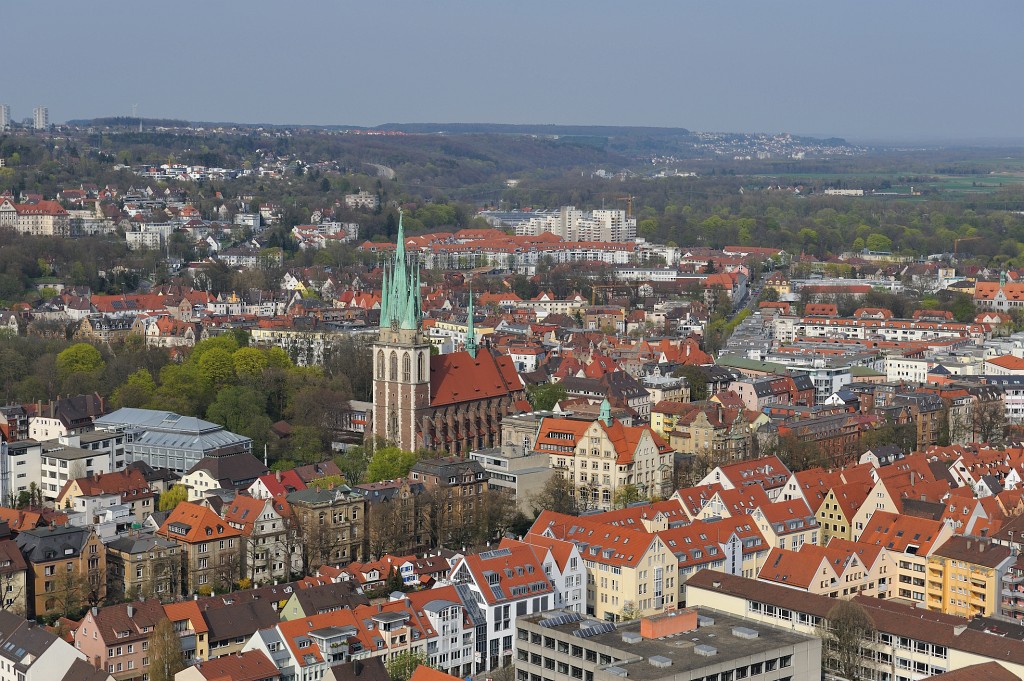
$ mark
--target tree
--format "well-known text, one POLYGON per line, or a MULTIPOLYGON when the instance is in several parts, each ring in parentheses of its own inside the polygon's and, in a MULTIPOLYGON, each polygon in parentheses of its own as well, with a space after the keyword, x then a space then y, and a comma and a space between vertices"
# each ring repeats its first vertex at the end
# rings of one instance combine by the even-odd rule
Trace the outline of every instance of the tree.
POLYGON ((370 559, 378 559, 385 554, 396 551, 403 539, 402 535, 403 519, 401 513, 401 508, 398 503, 390 500, 369 505, 366 516, 366 525, 367 547, 370 559))
POLYGON ((171 511, 180 503, 186 501, 188 497, 188 488, 184 485, 180 484, 176 484, 159 496, 158 511, 171 511))
POLYGON ((426 657, 422 652, 404 651, 395 655, 385 664, 391 681, 409 681, 418 666, 426 663, 426 657))
POLYGON ((535 386, 533 385, 527 387, 527 396, 534 410, 543 411, 548 411, 554 408, 557 403, 566 398, 567 394, 566 388, 558 383, 549 383, 535 386))
POLYGON ((689 385, 691 401, 702 401, 708 399, 709 395, 707 384, 707 378, 703 370, 700 367, 684 365, 676 369, 673 373, 673 377, 685 377, 689 385))
POLYGON ((326 447, 323 437, 323 429, 310 426, 300 425, 294 427, 287 440, 287 453, 291 459, 305 463, 315 463, 323 460, 326 447))
POLYGON ((861 651, 870 647, 875 634, 874 624, 866 610, 860 604, 846 600, 840 600, 830 611, 826 621, 819 627, 819 635, 823 641, 823 665, 826 669, 843 677, 849 681, 861 681, 861 651))
POLYGON ((63 380, 72 374, 80 372, 89 373, 101 371, 105 365, 100 352, 95 347, 87 343, 77 343, 58 354, 56 358, 56 365, 59 377, 63 380))
POLYGON ((366 482, 378 482, 382 480, 391 480, 405 477, 417 460, 417 453, 401 450, 400 448, 391 446, 377 449, 371 458, 366 471, 366 482))
POLYGON ((574 515, 578 514, 578 509, 575 497, 571 493, 573 489, 572 482, 561 475, 556 473, 536 492, 530 498, 530 503, 536 516, 542 511, 548 510, 553 512, 574 515))
POLYGON ((1005 414, 1005 409, 1002 400, 993 400, 977 404, 974 411, 974 422, 977 441, 1001 446, 1004 440, 1008 423, 1005 414))
POLYGON ((614 506, 617 508, 624 508, 630 505, 644 500, 644 497, 636 485, 628 484, 619 488, 615 493, 613 499, 614 506))
POLYGON ((347 449, 334 457, 334 460, 350 485, 360 484, 362 482, 366 472, 369 461, 365 447, 360 446, 354 446, 347 449))
POLYGON ((175 675, 186 667, 179 637, 171 620, 167 618, 162 618, 157 623, 149 639, 149 654, 150 660, 149 677, 150 681, 174 681, 175 675))
POLYGON ((151 401, 157 389, 156 384, 148 369, 139 369, 128 376, 127 380, 114 392, 111 399, 114 406, 119 408, 124 407, 143 407, 151 401))
POLYGON ((262 375, 263 370, 267 368, 269 362, 264 352, 258 348, 246 347, 242 347, 233 353, 232 357, 235 373, 240 378, 253 378, 262 375))

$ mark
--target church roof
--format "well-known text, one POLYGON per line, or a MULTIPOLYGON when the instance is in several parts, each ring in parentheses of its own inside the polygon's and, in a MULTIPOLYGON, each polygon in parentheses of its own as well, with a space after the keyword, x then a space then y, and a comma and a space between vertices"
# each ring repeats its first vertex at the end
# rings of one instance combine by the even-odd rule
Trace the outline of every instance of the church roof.
POLYGON ((506 355, 496 356, 488 350, 480 349, 474 359, 468 351, 462 351, 431 357, 430 373, 431 389, 431 406, 435 407, 503 396, 523 389, 523 385, 516 371, 511 358, 506 355))

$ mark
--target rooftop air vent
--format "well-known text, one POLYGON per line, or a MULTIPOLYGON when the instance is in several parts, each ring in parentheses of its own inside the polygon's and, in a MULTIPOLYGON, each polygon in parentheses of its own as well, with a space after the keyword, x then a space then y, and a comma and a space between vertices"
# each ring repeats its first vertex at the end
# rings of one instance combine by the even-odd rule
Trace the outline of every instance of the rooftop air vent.
POLYGON ((747 627, 737 626, 732 629, 732 633, 735 637, 745 639, 756 639, 759 635, 758 631, 747 627))
POLYGON ((694 647, 694 652, 699 655, 707 657, 711 657, 717 655, 717 650, 715 647, 705 644, 699 644, 694 647))
POLYGON ((634 631, 624 631, 622 634, 622 642, 629 644, 635 644, 641 642, 643 639, 642 635, 638 632, 634 631))
POLYGON ((649 657, 648 661, 650 665, 659 668, 666 668, 672 666, 672 660, 667 657, 659 655, 649 657))

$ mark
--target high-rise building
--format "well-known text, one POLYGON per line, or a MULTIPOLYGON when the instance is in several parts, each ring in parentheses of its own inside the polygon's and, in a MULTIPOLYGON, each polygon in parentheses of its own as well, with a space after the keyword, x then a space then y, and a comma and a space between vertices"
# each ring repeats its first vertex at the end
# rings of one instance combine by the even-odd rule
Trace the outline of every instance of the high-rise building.
POLYGON ((10 109, 10 105, 6 104, 0 104, 0 130, 4 130, 9 128, 11 123, 10 109))
POLYGON ((38 106, 33 111, 33 127, 37 130, 44 130, 49 127, 48 108, 43 106, 38 106))

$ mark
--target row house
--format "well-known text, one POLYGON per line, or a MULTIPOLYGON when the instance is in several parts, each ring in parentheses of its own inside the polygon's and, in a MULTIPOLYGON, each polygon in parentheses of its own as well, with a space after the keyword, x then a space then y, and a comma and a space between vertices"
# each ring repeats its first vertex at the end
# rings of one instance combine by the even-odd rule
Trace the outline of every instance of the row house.
POLYGON ((117 681, 143 681, 149 678, 153 653, 149 648, 149 640, 158 623, 167 618, 163 607, 157 599, 91 608, 71 635, 73 644, 97 670, 106 670, 117 681))
POLYGON ((1010 567, 1017 562, 1017 558, 1008 547, 998 545, 986 538, 957 535, 948 539, 928 556, 926 567, 926 606, 931 610, 970 619, 979 616, 1002 615, 1003 590, 1007 588, 1010 567))
POLYGON ((343 564, 362 558, 365 535, 365 523, 366 501, 363 496, 352 491, 349 487, 343 485, 329 488, 312 487, 286 495, 286 501, 291 508, 295 526, 302 537, 301 548, 303 573, 309 574, 319 566, 343 564))
POLYGON ((703 486, 719 483, 723 489, 736 489, 754 485, 760 486, 773 501, 778 499, 780 494, 790 478, 791 473, 782 461, 776 456, 769 456, 751 460, 719 465, 710 471, 696 486, 703 486))
POLYGON ((890 553, 896 568, 895 580, 889 596, 922 608, 927 606, 926 595, 927 567, 929 559, 933 552, 953 535, 953 531, 948 523, 905 515, 898 515, 882 511, 877 511, 871 515, 867 527, 858 540, 862 544, 879 546, 890 553))
POLYGON ((133 532, 106 543, 107 561, 107 588, 109 597, 134 599, 145 598, 168 599, 180 595, 182 554, 179 544, 159 536, 133 532))
POLYGON ((637 528, 606 525, 594 517, 575 517, 544 510, 533 523, 530 533, 570 542, 577 547, 587 572, 586 614, 607 621, 614 621, 663 612, 676 608, 679 591, 677 580, 678 560, 666 542, 656 534, 637 528))

